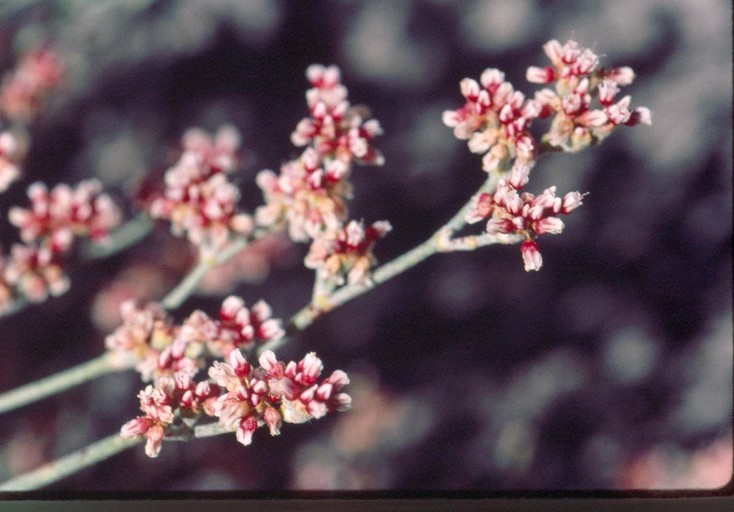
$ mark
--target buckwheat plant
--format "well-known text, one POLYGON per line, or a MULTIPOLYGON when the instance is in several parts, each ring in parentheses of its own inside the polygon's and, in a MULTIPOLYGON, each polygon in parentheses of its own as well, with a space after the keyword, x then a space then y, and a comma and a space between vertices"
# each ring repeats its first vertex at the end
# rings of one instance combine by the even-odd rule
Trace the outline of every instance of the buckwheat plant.
MULTIPOLYGON (((374 247, 393 229, 387 220, 350 219, 348 202, 354 192, 350 177, 359 167, 384 165, 384 158, 374 143, 383 130, 365 107, 352 105, 337 66, 310 65, 305 74, 311 86, 306 93, 308 112, 292 132, 291 141, 300 154, 282 164, 278 172, 263 170, 255 178, 265 200, 249 212, 240 205, 240 191, 231 178, 239 160, 240 136, 235 126, 225 126, 212 136, 195 127, 183 135, 179 157, 145 199, 139 216, 120 225, 122 212, 94 179, 75 186, 32 184, 28 189, 29 207, 12 207, 8 220, 20 230, 20 241, 0 261, 0 309, 9 314, 25 301, 41 301, 74 285, 64 273, 64 260, 76 238, 83 237, 109 244, 104 256, 138 241, 141 234, 162 224, 197 247, 198 263, 160 302, 124 301, 120 308, 122 324, 105 338, 106 352, 95 360, 0 395, 0 412, 7 412, 112 371, 136 369, 145 387, 138 394, 142 414, 123 423, 119 432, 1 485, 0 490, 38 489, 141 442, 148 457, 157 457, 166 441, 188 441, 229 432, 243 446, 256 442, 260 427, 274 436, 286 431, 284 425, 305 423, 350 408, 349 376, 338 368, 323 376, 325 365, 313 351, 296 361, 279 361, 276 350, 320 317, 437 253, 475 250, 485 246, 518 244, 525 271, 539 271, 544 263, 537 239, 564 231, 563 217, 579 209, 586 194, 576 191, 558 193, 555 186, 532 193, 531 174, 543 154, 578 151, 599 144, 618 127, 652 123, 649 109, 631 106, 630 96, 618 97, 619 91, 636 77, 630 67, 603 69, 596 54, 572 41, 562 44, 553 39, 543 46, 551 65, 527 68, 527 81, 546 86, 530 97, 515 88, 498 69, 486 69, 477 81, 468 77, 459 82, 463 105, 443 113, 443 122, 482 159, 483 184, 450 219, 425 242, 387 263, 378 266, 374 247), (309 246, 303 265, 315 272, 312 300, 284 322, 262 299, 251 302, 233 294, 223 299, 219 312, 192 311, 179 323, 169 313, 180 307, 212 270, 276 234, 309 246), (467 226, 480 223, 482 228, 466 234, 467 226)), ((22 79, 20 70, 7 81, 0 106, 17 117, 28 118, 61 74, 58 61, 41 52, 23 65, 39 74, 36 80, 22 79)), ((0 132, 0 189, 19 179, 19 146, 10 131, 0 132)))

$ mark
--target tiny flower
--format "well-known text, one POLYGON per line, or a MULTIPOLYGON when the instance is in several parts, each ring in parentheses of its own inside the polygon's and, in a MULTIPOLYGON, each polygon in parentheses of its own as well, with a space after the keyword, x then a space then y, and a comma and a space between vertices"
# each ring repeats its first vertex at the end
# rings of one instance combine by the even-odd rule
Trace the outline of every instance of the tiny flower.
POLYGON ((329 377, 319 384, 318 379, 323 369, 322 361, 313 353, 309 353, 298 363, 292 361, 286 364, 278 360, 272 351, 265 351, 259 358, 260 367, 255 368, 248 363, 237 349, 231 354, 229 363, 215 362, 209 371, 210 377, 227 390, 214 403, 214 413, 223 427, 236 432, 236 438, 242 445, 249 445, 258 426, 267 425, 271 435, 279 435, 282 423, 300 423, 319 418, 328 412, 347 410, 352 399, 340 390, 350 382, 347 375, 339 370, 334 371, 329 377))
POLYGON ((543 140, 552 146, 571 152, 579 151, 591 145, 598 144, 619 125, 650 124, 649 108, 640 107, 630 111, 630 97, 626 96, 621 100, 615 101, 621 86, 629 85, 634 79, 634 73, 629 66, 605 70, 599 66, 599 59, 591 50, 583 48, 573 40, 561 45, 556 39, 544 44, 544 50, 554 66, 547 68, 530 67, 527 73, 528 80, 538 83, 555 83, 555 90, 547 88, 535 94, 541 105, 539 117, 545 118, 555 114, 549 131, 543 136, 543 140), (592 105, 595 97, 600 108, 592 105))
POLYGON ((385 236, 391 229, 391 225, 386 221, 375 222, 370 226, 365 228, 362 222, 350 221, 350 223, 330 237, 325 236, 314 240, 304 261, 306 267, 315 269, 319 272, 322 279, 338 284, 343 284, 346 280, 347 284, 369 283, 369 270, 376 261, 372 251, 377 240, 385 236))
POLYGON ((235 167, 240 138, 236 129, 229 125, 221 128, 213 138, 198 129, 189 129, 182 138, 183 150, 177 163, 166 171, 164 176, 165 190, 149 201, 148 208, 152 218, 170 220, 172 233, 177 236, 185 236, 204 252, 212 253, 225 247, 234 235, 249 236, 255 227, 252 216, 236 211, 240 196, 239 191, 229 180, 227 176, 235 167))
POLYGON ((578 192, 568 192, 564 197, 562 203, 562 208, 561 213, 567 214, 574 210, 578 207, 583 204, 582 201, 583 195, 578 192))
POLYGON ((535 223, 535 232, 540 235, 545 234, 560 234, 564 228, 564 224, 562 220, 556 217, 547 217, 542 219, 541 219, 535 223))
POLYGON ((490 214, 493 203, 492 196, 486 192, 473 197, 471 208, 465 217, 465 221, 470 224, 473 224, 482 220, 490 214))
POLYGON ((531 240, 527 240, 521 244, 521 251, 525 268, 526 271, 536 270, 534 271, 540 270, 542 263, 542 257, 538 249, 537 243, 531 240))
POLYGON ((74 189, 64 184, 59 184, 49 191, 44 184, 37 182, 30 186, 27 193, 31 203, 30 209, 15 207, 10 209, 8 215, 10 222, 20 229, 21 238, 26 244, 37 243, 48 247, 55 253, 67 252, 75 236, 88 236, 95 240, 103 240, 111 229, 117 225, 121 217, 120 212, 109 197, 101 192, 101 183, 95 180, 81 181, 74 189))
POLYGON ((268 406, 265 410, 263 414, 263 419, 265 423, 268 427, 272 436, 279 435, 280 433, 280 428, 282 424, 282 416, 274 407, 268 406))

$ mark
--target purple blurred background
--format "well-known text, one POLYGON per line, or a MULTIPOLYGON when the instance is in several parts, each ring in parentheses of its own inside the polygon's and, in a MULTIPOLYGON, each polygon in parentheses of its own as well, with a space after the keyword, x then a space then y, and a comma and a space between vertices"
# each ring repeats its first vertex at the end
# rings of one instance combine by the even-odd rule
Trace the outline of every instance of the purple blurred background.
MULTIPOLYGON (((53 491, 142 491, 328 489, 353 490, 716 488, 728 482, 732 469, 732 55, 730 2, 719 0, 554 1, 550 0, 280 2, 263 0, 87 1, 13 1, 0 4, 0 70, 10 70, 19 53, 50 40, 67 66, 64 84, 29 128, 31 146, 24 165, 25 179, 0 196, 1 211, 26 202, 25 187, 34 180, 73 183, 96 176, 120 202, 133 194, 146 172, 166 165, 184 130, 195 125, 212 131, 229 121, 243 132, 244 162, 237 177, 248 212, 262 202, 253 176, 298 155, 288 136, 306 112, 304 71, 310 63, 339 64, 353 104, 367 104, 386 132, 375 142, 387 159, 383 168, 355 168, 351 218, 390 221, 394 230, 376 246, 376 256, 385 263, 426 239, 462 205, 485 178, 480 160, 441 123, 441 111, 462 105, 458 82, 494 66, 527 95, 538 88, 524 80, 526 66, 547 63, 541 47, 548 39, 574 39, 600 53, 605 66, 631 65, 639 78, 623 91, 654 112, 652 127, 620 128, 602 146, 574 155, 550 155, 537 162, 528 189, 536 194, 554 183, 560 192, 589 191, 582 208, 569 217, 563 235, 542 239, 544 266, 539 273, 525 273, 518 247, 489 247, 475 252, 436 256, 318 321, 279 352, 280 359, 295 359, 316 350, 329 371, 341 367, 352 377, 353 411, 302 425, 286 425, 278 438, 259 430, 252 445, 244 448, 231 436, 164 445, 160 458, 151 461, 138 446, 48 488, 53 491)), ((183 276, 194 258, 187 245, 162 227, 135 248, 101 261, 72 258, 70 292, 0 321, 0 390, 7 390, 102 354, 104 337, 115 327, 116 302, 131 294, 158 300, 183 276)), ((0 481, 113 433, 138 413, 139 375, 130 372, 112 375, 0 417, 0 481)), ((250 304, 263 297, 285 319, 309 301, 313 274, 300 265, 307 246, 275 246, 271 268, 253 269, 234 290, 250 304)), ((175 314, 181 318, 196 307, 213 314, 228 291, 211 281, 209 291, 192 298, 175 314)), ((5 222, 0 227, 4 249, 17 238, 17 231, 5 222)))

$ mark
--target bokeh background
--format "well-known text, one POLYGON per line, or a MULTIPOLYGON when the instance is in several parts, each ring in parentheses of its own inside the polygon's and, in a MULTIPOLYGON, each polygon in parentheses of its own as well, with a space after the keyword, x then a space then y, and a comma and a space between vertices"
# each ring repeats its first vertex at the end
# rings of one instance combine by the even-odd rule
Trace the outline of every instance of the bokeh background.
MULTIPOLYGON (((544 267, 539 273, 525 273, 518 247, 490 247, 475 252, 436 256, 318 321, 278 353, 285 360, 316 350, 329 370, 342 367, 352 378, 353 411, 302 425, 286 425, 278 438, 259 431, 246 449, 229 436, 165 445, 158 460, 147 459, 141 448, 129 450, 48 488, 52 491, 310 490, 713 489, 728 483, 732 472, 732 4, 724 0, 480 0, 291 2, 259 0, 14 1, 0 2, 0 70, 9 71, 24 52, 50 42, 65 63, 65 80, 27 130, 31 144, 23 167, 25 178, 0 197, 3 215, 12 204, 26 204, 25 187, 33 181, 74 183, 95 176, 134 215, 132 197, 143 179, 168 166, 184 130, 195 125, 212 131, 227 122, 243 133, 243 163, 237 174, 245 209, 252 211, 263 200, 252 179, 260 169, 274 168, 298 154, 288 136, 306 112, 304 71, 310 63, 339 64, 353 103, 368 104, 386 132, 376 143, 387 159, 384 168, 356 168, 352 218, 390 221, 394 229, 375 249, 384 263, 426 239, 460 207, 484 179, 480 160, 441 123, 441 111, 462 105, 458 82, 495 66, 528 95, 538 88, 523 79, 527 65, 545 65, 542 43, 573 38, 601 54, 604 66, 632 65, 639 79, 624 91, 653 112, 652 127, 621 128, 601 146, 576 155, 551 155, 534 168, 529 190, 589 191, 583 207, 568 218, 564 234, 542 240, 544 267)), ((117 304, 125 298, 161 299, 194 262, 191 249, 161 226, 136 247, 104 260, 71 258, 72 288, 67 294, 0 320, 0 390, 9 389, 102 354, 104 336, 117 326, 117 304)), ((131 372, 106 376, 69 392, 0 417, 0 480, 112 434, 138 411, 139 376, 131 372)), ((285 319, 309 301, 313 275, 301 265, 307 248, 274 238, 214 277, 176 313, 180 319, 196 307, 215 314, 222 298, 232 290, 251 303, 262 297, 285 319)), ((17 239, 16 230, 5 221, 0 228, 4 249, 17 239)))

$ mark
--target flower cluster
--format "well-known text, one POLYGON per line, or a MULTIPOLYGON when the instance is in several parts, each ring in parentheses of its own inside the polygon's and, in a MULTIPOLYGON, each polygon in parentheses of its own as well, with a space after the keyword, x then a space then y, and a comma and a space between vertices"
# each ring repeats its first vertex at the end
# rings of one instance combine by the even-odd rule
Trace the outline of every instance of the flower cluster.
POLYGON ((486 233, 494 237, 510 234, 524 236, 521 250, 526 270, 539 270, 543 260, 533 236, 560 233, 565 226, 557 214, 567 214, 580 205, 582 196, 578 191, 567 194, 563 199, 555 197, 555 187, 550 187, 537 197, 529 193, 518 193, 528 184, 530 172, 543 149, 554 148, 568 152, 575 152, 600 142, 619 125, 651 124, 650 110, 642 106, 630 111, 630 95, 617 100, 619 87, 632 83, 635 74, 629 66, 607 70, 600 67, 597 55, 572 40, 564 44, 552 39, 542 47, 553 65, 542 68, 532 66, 527 69, 526 77, 530 82, 546 84, 555 83, 555 89, 545 88, 535 94, 534 99, 528 99, 504 79, 504 74, 496 69, 485 69, 478 82, 467 77, 459 84, 466 103, 458 109, 443 112, 443 121, 459 139, 467 140, 470 151, 483 154, 483 169, 499 178, 494 192, 481 194, 474 198, 472 207, 465 217, 466 223, 475 223, 487 218, 486 233), (553 117, 549 131, 542 136, 543 145, 538 145, 530 130, 533 120, 553 117), (594 96, 600 108, 591 107, 594 96))
POLYGON ((536 242, 532 239, 532 235, 557 234, 562 232, 564 224, 557 214, 568 214, 582 204, 582 195, 578 192, 569 192, 562 198, 555 196, 556 186, 550 187, 537 196, 527 192, 520 193, 510 184, 501 179, 494 194, 484 193, 474 197, 472 207, 464 219, 469 223, 473 224, 489 217, 485 230, 490 235, 512 234, 526 236, 521 248, 526 271, 539 270, 542 265, 542 259, 536 242))
POLYGON ((81 182, 74 188, 64 184, 59 184, 49 191, 43 183, 35 182, 28 189, 28 196, 31 202, 30 210, 14 206, 9 212, 9 221, 19 228, 21 239, 26 243, 40 243, 48 247, 55 253, 67 251, 75 237, 87 236, 94 240, 104 240, 110 230, 118 224, 121 214, 108 195, 102 193, 101 183, 95 179, 81 182))
POLYGON ((230 296, 222 304, 219 321, 210 320, 202 311, 196 311, 180 326, 174 326, 158 305, 151 304, 139 310, 130 302, 123 306, 123 326, 107 338, 107 347, 124 357, 132 356, 139 360, 144 379, 154 381, 138 394, 143 415, 125 423, 121 429, 121 436, 128 438, 143 436, 147 439, 145 450, 149 457, 158 457, 164 437, 181 428, 191 430, 203 414, 218 418, 222 429, 236 432, 237 440, 246 446, 251 443, 253 433, 260 426, 267 425, 272 436, 279 434, 282 423, 301 423, 324 416, 327 412, 347 410, 351 404, 351 398, 340 390, 350 382, 347 375, 338 369, 318 383, 323 367, 321 360, 310 352, 300 362, 279 362, 272 351, 265 351, 259 359, 260 366, 254 369, 246 360, 240 348, 251 349, 255 340, 263 341, 277 339, 284 335, 279 321, 271 319, 269 307, 261 301, 248 311, 241 298, 230 296), (208 358, 227 359, 229 364, 216 359, 208 369, 209 380, 194 381, 195 376, 208 358), (158 367, 150 368, 148 361, 155 361, 158 367))
POLYGON ((254 431, 260 426, 267 425, 271 435, 278 435, 283 421, 287 423, 301 423, 323 417, 327 412, 347 410, 351 404, 351 397, 340 390, 349 383, 347 374, 338 369, 319 384, 318 380, 323 369, 322 361, 313 353, 309 353, 298 363, 292 361, 287 364, 277 360, 273 351, 265 351, 259 358, 260 367, 253 368, 237 349, 230 354, 229 363, 215 362, 209 370, 209 376, 226 391, 219 397, 214 405, 214 412, 223 428, 236 432, 237 440, 244 445, 250 445, 254 431))
POLYGON ((69 288, 69 279, 64 273, 64 255, 69 252, 75 238, 88 237, 95 241, 105 242, 109 231, 118 224, 121 216, 119 211, 108 195, 102 193, 100 183, 94 179, 80 182, 75 188, 61 183, 49 191, 45 185, 38 182, 31 185, 28 190, 31 205, 29 209, 13 206, 9 211, 8 216, 11 223, 19 228, 22 242, 12 245, 9 258, 3 258, 0 262, 0 310, 7 310, 15 299, 21 298, 36 302, 44 300, 48 295, 60 295, 69 288))
POLYGON ((230 295, 223 302, 216 320, 200 310, 193 311, 180 325, 176 325, 159 304, 150 303, 141 308, 132 301, 126 301, 121 306, 122 325, 105 338, 105 343, 120 367, 134 362, 144 381, 148 381, 165 376, 170 377, 180 372, 192 376, 205 366, 206 358, 217 357, 226 357, 235 349, 251 350, 256 344, 280 340, 284 335, 281 320, 272 318, 272 309, 262 300, 247 308, 243 299, 230 295))
POLYGON ((536 93, 535 99, 542 104, 541 118, 555 114, 549 131, 544 137, 545 142, 564 151, 576 152, 602 141, 619 125, 651 124, 651 114, 649 108, 641 107, 630 110, 631 97, 628 95, 617 101, 616 97, 620 87, 631 84, 636 76, 630 67, 615 68, 606 70, 598 66, 600 60, 591 50, 582 48, 573 40, 562 45, 554 39, 542 46, 552 65, 543 68, 532 66, 527 69, 527 79, 531 82, 545 84, 555 83, 555 90, 546 88, 536 93), (598 108, 592 107, 592 100, 596 96, 598 108))
POLYGON ((335 238, 322 237, 314 240, 305 259, 305 266, 319 271, 319 278, 341 286, 345 280, 349 284, 363 283, 369 279, 368 271, 375 262, 372 249, 377 240, 384 237, 392 228, 388 221, 376 222, 366 228, 362 222, 350 221, 346 227, 338 231, 335 238))
POLYGON ((255 225, 249 215, 237 212, 237 204, 240 198, 239 190, 228 179, 227 174, 233 170, 237 161, 236 153, 240 143, 238 131, 230 126, 225 126, 219 130, 213 139, 201 130, 192 129, 185 133, 182 139, 183 152, 177 162, 164 175, 165 189, 150 201, 149 208, 150 215, 154 218, 171 221, 171 231, 177 236, 185 236, 204 252, 214 253, 227 245, 233 234, 250 235, 255 225))
POLYGON ((347 100, 347 88, 341 84, 340 71, 334 66, 311 65, 307 70, 306 74, 313 87, 307 91, 306 95, 310 116, 300 121, 291 136, 292 143, 299 147, 310 145, 316 150, 321 159, 329 161, 335 159, 349 164, 353 161, 365 164, 382 165, 384 160, 381 153, 372 146, 371 142, 374 137, 382 134, 382 130, 377 119, 364 120, 370 114, 365 107, 352 107, 347 100))
MULTIPOLYGON (((294 146, 307 147, 298 158, 284 163, 278 175, 270 170, 264 170, 257 176, 257 182, 264 194, 266 204, 256 210, 256 221, 259 225, 276 229, 286 228, 291 239, 298 242, 313 241, 312 253, 318 253, 320 261, 327 261, 332 254, 324 254, 324 250, 331 248, 338 251, 338 241, 345 231, 344 224, 348 218, 348 210, 345 202, 351 195, 352 186, 349 180, 353 164, 383 165, 383 156, 372 144, 373 139, 382 133, 379 121, 368 119, 368 111, 363 107, 352 106, 347 99, 347 89, 341 82, 339 69, 334 66, 311 65, 305 73, 312 86, 306 94, 310 115, 299 122, 291 137, 294 146)), ((365 253, 364 262, 372 263, 375 258, 365 253)), ((309 258, 308 266, 314 266, 316 258, 309 258)), ((350 266, 345 267, 338 265, 339 269, 349 271, 350 266)), ((371 249, 374 240, 364 246, 371 249)))
POLYGON ((27 122, 33 119, 41 109, 43 102, 54 89, 58 87, 63 77, 63 65, 58 55, 50 48, 43 48, 32 52, 23 57, 17 68, 4 79, 0 87, 0 111, 9 119, 13 121, 27 122))
POLYGON ((171 377, 160 377, 154 385, 149 385, 137 395, 140 401, 140 408, 144 415, 129 421, 122 426, 120 433, 123 438, 130 438, 140 436, 146 437, 145 454, 153 458, 159 455, 166 432, 179 418, 186 419, 195 418, 202 412, 210 416, 214 415, 214 406, 221 391, 219 387, 206 381, 195 383, 189 374, 178 373, 171 377))
POLYGON ((485 69, 480 78, 480 83, 467 77, 460 82, 461 91, 466 100, 466 104, 454 111, 444 111, 443 116, 444 124, 452 128, 456 137, 462 140, 467 140, 470 151, 483 155, 483 169, 488 172, 496 171, 503 172, 511 170, 513 165, 531 168, 535 160, 536 144, 528 129, 533 120, 541 114, 541 104, 536 100, 528 100, 508 82, 504 80, 504 73, 496 69, 485 69))
POLYGON ((469 149, 475 153, 483 154, 483 169, 488 172, 512 172, 517 176, 524 176, 513 185, 522 188, 539 150, 538 145, 529 131, 533 120, 554 115, 549 132, 542 137, 543 142, 566 151, 574 152, 600 142, 619 125, 651 124, 650 110, 642 106, 630 111, 630 96, 615 101, 620 86, 629 85, 634 80, 634 73, 629 66, 607 70, 599 67, 599 59, 591 50, 582 48, 573 40, 562 45, 554 39, 543 46, 553 65, 542 68, 533 66, 528 68, 526 75, 529 82, 547 84, 555 82, 555 90, 547 88, 537 92, 532 100, 527 98, 504 79, 504 74, 496 69, 485 69, 478 82, 467 77, 460 82, 460 89, 467 102, 459 109, 444 111, 443 123, 452 128, 457 138, 468 141, 469 149), (591 102, 596 95, 600 108, 592 109, 591 102))

